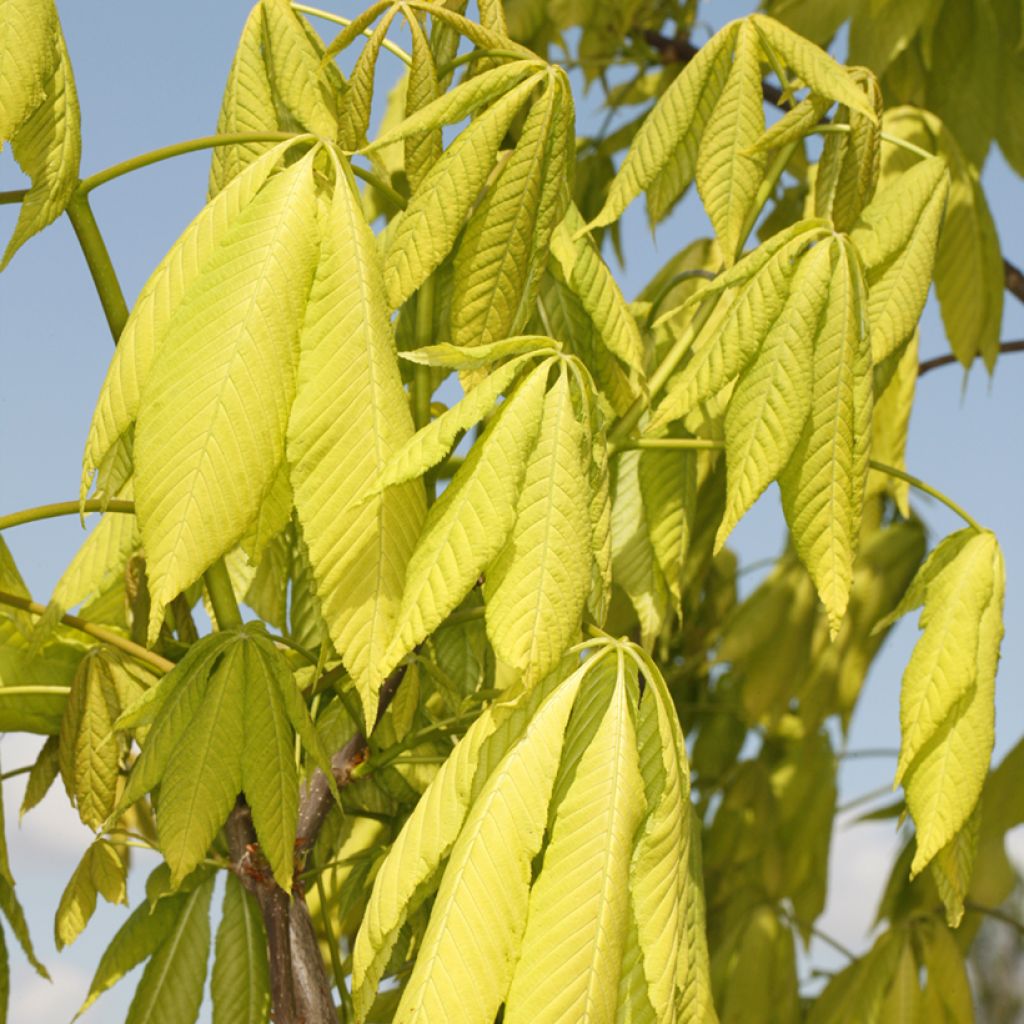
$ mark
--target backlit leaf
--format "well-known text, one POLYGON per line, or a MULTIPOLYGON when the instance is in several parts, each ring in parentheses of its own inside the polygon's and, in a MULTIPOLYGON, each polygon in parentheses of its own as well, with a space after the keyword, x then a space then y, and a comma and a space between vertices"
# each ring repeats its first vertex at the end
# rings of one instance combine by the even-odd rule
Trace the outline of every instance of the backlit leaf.
POLYGON ((4 55, 0 67, 0 142, 11 139, 44 99, 48 80, 58 60, 54 40, 58 25, 56 9, 52 0, 5 0, 0 25, 0 52, 4 55))

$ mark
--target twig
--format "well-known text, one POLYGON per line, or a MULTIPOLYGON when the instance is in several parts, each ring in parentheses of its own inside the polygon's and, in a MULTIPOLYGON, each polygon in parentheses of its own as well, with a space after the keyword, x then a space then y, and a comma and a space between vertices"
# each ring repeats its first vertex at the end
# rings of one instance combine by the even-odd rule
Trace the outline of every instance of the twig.
MULTIPOLYGON (((918 367, 918 378, 934 369, 959 362, 957 357, 951 353, 921 361, 918 367)), ((1000 353, 1024 352, 1024 340, 1001 342, 998 349, 1000 353)))

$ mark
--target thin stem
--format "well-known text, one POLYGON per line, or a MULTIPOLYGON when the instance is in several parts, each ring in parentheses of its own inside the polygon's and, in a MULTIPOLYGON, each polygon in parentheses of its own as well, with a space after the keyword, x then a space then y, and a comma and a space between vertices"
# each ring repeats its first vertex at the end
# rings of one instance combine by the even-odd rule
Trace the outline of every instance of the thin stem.
POLYGON ((797 139, 782 148, 777 152, 767 170, 766 176, 762 181, 740 233, 740 238, 735 255, 742 253, 745 244, 764 206, 772 195, 778 181, 789 162, 801 140, 797 139))
POLYGON ((85 193, 80 187, 69 202, 66 210, 84 255, 115 344, 119 338, 128 319, 128 307, 104 240, 101 234, 85 193))
POLYGON ((91 499, 84 502, 74 501, 58 502, 26 509, 0 516, 0 531, 16 526, 57 517, 95 512, 109 512, 133 514, 135 510, 134 502, 116 499, 107 501, 91 499))
POLYGON ((661 305, 674 288, 685 281, 697 278, 712 281, 716 276, 713 272, 702 269, 691 269, 674 274, 663 286, 656 296, 652 303, 645 320, 645 329, 651 329, 661 305))
POLYGON ((31 772, 33 765, 26 765, 21 767, 4 772, 0 776, 0 781, 4 781, 31 772))
POLYGON ((204 572, 204 579, 218 628, 220 631, 242 627, 243 622, 224 559, 218 559, 204 572))
POLYGON ((407 206, 407 200, 396 190, 390 185, 368 170, 350 162, 351 170, 356 177, 360 178, 378 190, 400 209, 404 210, 407 206))
MULTIPOLYGON (((304 4, 292 3, 293 10, 345 27, 349 26, 354 20, 304 4)), ((396 44, 384 37, 381 43, 382 47, 390 52, 401 60, 407 65, 411 65, 412 61, 411 55, 396 44)), ((368 28, 363 30, 361 34, 368 38, 372 36, 373 30, 368 28)))
POLYGON ((611 447, 612 452, 637 449, 668 450, 720 450, 725 448, 724 442, 712 439, 694 438, 658 438, 638 437, 628 439, 611 447))
POLYGON ((319 658, 310 651, 300 644, 286 636, 274 634, 268 634, 275 643, 285 647, 298 653, 313 666, 319 665, 319 658))
MULTIPOLYGON (((174 663, 110 630, 72 615, 65 614, 60 619, 61 623, 111 645, 153 668, 162 674, 174 669, 174 663)), ((46 612, 47 607, 16 595, 0 591, 0 603, 26 611, 34 615, 41 616, 46 612)))
POLYGON ((839 815, 862 805, 891 794, 893 789, 889 786, 882 786, 867 792, 846 802, 836 807, 836 814, 839 815))
POLYGON ((523 60, 525 56, 523 53, 505 49, 477 49, 461 55, 446 63, 437 69, 437 80, 442 80, 459 66, 474 62, 479 59, 494 58, 510 60, 523 60))
MULTIPOLYGON (((951 353, 946 354, 921 361, 918 367, 918 378, 934 369, 959 362, 956 356, 951 353)), ((1017 352, 1024 352, 1024 340, 1001 342, 997 350, 1002 354, 1017 352)), ((979 358, 979 354, 974 357, 979 358)))
POLYGON ((0 205, 11 205, 23 202, 28 193, 28 189, 16 189, 14 190, 0 191, 0 205))
POLYGON ((888 748, 865 748, 863 749, 842 751, 837 754, 837 758, 841 760, 848 759, 866 759, 879 758, 883 759, 896 758, 900 752, 896 749, 888 748))
POLYGON ((1024 937, 1024 924, 1011 915, 997 908, 989 907, 967 900, 964 904, 965 909, 971 912, 982 914, 1007 925, 1013 928, 1024 937))
POLYGON ((936 155, 913 143, 884 131, 879 132, 881 140, 890 144, 894 145, 918 156, 923 159, 928 159, 936 155))
POLYGON ((894 467, 873 460, 869 460, 870 467, 875 470, 904 481, 939 501, 961 518, 971 527, 981 533, 984 528, 960 506, 938 490, 916 477, 894 467))
MULTIPOLYGON (((850 949, 831 936, 815 926, 811 926, 809 930, 812 935, 828 945, 852 962, 856 961, 859 958, 850 949)), ((799 922, 795 922, 799 927, 799 922)))
MULTIPOLYGON (((27 685, 23 686, 0 686, 0 697, 9 696, 66 695, 70 693, 70 687, 55 685, 27 685)), ((2 596, 0 596, 0 603, 2 603, 2 596)))
POLYGON ((150 151, 121 162, 85 178, 79 185, 76 195, 84 195, 103 184, 139 169, 181 155, 221 146, 263 142, 280 142, 304 138, 301 134, 278 131, 226 133, 186 140, 150 151))
POLYGON ((349 994, 345 985, 345 973, 339 956, 338 945, 327 904, 327 895, 322 879, 322 872, 315 872, 315 884, 320 904, 320 914, 329 950, 334 983, 337 989, 341 1000, 344 1005, 349 994))

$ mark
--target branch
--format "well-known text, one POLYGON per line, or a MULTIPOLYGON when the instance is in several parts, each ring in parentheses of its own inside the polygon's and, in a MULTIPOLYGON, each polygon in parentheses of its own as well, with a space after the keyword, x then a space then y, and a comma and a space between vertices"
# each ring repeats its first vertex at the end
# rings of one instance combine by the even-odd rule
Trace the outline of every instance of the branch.
MULTIPOLYGON (((921 361, 918 367, 918 378, 934 369, 959 362, 956 356, 951 353, 946 354, 921 361)), ((1024 352, 1024 340, 1003 342, 999 346, 999 353, 1024 352)), ((1022 287, 1024 287, 1024 278, 1022 278, 1022 287)))
POLYGON ((83 514, 99 511, 131 514, 135 512, 134 502, 126 500, 114 499, 107 501, 99 499, 90 499, 84 502, 76 501, 58 502, 26 509, 0 516, 0 531, 22 524, 68 515, 83 514))

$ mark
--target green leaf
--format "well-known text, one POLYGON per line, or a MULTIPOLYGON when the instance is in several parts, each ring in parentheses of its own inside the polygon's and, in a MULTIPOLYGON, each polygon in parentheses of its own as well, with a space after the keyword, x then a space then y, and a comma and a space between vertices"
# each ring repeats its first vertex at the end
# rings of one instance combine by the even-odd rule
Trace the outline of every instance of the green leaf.
POLYGON ((932 878, 946 910, 946 921, 950 928, 958 928, 962 919, 969 890, 979 842, 982 802, 978 802, 963 828, 937 853, 930 865, 932 878))
POLYGON ((949 189, 945 160, 932 158, 918 163, 888 187, 880 190, 862 213, 859 223, 850 233, 850 238, 865 266, 869 295, 867 314, 871 324, 873 357, 876 364, 894 351, 909 335, 919 320, 930 284, 939 229, 949 189))
POLYGON ((672 187, 660 191, 669 194, 657 203, 658 213, 664 212, 692 179, 696 167, 698 143, 716 103, 728 71, 733 44, 740 26, 734 21, 716 34, 683 69, 644 120, 620 169, 611 183, 603 209, 588 226, 592 229, 612 223, 641 192, 651 187, 664 168, 670 168, 672 187))
POLYGON ((111 903, 127 903, 126 884, 127 862, 123 852, 102 838, 90 845, 64 890, 55 916, 55 941, 58 951, 72 943, 85 928, 95 909, 97 892, 111 903))
POLYGON ((267 1020, 269 1009, 269 978, 265 935, 258 909, 237 878, 227 872, 222 917, 217 931, 211 990, 213 1009, 213 1024, 262 1024, 267 1020))
POLYGON ((0 51, 3 55, 3 62, 0 66, 0 142, 11 139, 45 98, 49 79, 59 58, 54 43, 58 27, 57 11, 52 0, 4 0, 3 16, 0 20, 0 51))
POLYGON ((197 1019, 205 983, 210 942, 209 908, 215 880, 211 876, 186 895, 180 904, 177 917, 143 973, 128 1011, 126 1024, 192 1024, 197 1019))
POLYGON ((171 870, 173 885, 177 885, 202 861, 212 841, 233 808, 238 795, 243 789, 243 758, 249 733, 245 715, 246 709, 247 671, 252 667, 248 641, 240 640, 229 646, 212 674, 201 700, 162 772, 158 820, 160 847, 171 870))
POLYGON ((440 1020, 454 1004, 467 1024, 492 1020, 507 991, 526 925, 532 861, 540 849, 547 820, 549 802, 565 738, 566 725, 581 683, 597 661, 593 659, 558 686, 536 713, 523 734, 487 778, 452 849, 419 952, 394 1019, 395 1024, 440 1020))
POLYGON ((459 604, 504 545, 515 519, 515 509, 528 457, 536 441, 550 364, 547 360, 534 370, 502 405, 481 439, 474 444, 465 462, 429 512, 409 566, 397 619, 398 629, 377 674, 382 678, 418 643, 431 633, 459 604))
POLYGON ((540 875, 530 891, 527 925, 506 1006, 506 1021, 614 1020, 621 965, 628 930, 629 908, 628 884, 634 835, 646 810, 623 654, 619 651, 617 659, 606 658, 599 669, 590 673, 576 706, 568 734, 558 790, 559 797, 540 875))
POLYGON ((579 635, 584 605, 591 587, 591 541, 588 439, 576 415, 567 369, 563 369, 544 401, 539 436, 528 461, 516 512, 516 520, 505 547, 488 572, 486 590, 486 617, 488 636, 500 658, 524 673, 524 684, 530 686, 556 667, 564 651, 579 635))
POLYGON ((799 261, 785 305, 766 336, 756 357, 741 373, 728 405, 725 420, 727 487, 725 514, 716 534, 715 551, 720 550, 737 522, 785 467, 799 441, 811 407, 813 355, 819 333, 834 328, 827 316, 833 268, 831 246, 821 243, 799 261))
POLYGON ((921 622, 924 631, 907 665, 901 695, 902 742, 896 777, 906 791, 908 807, 917 827, 917 848, 911 868, 912 877, 921 871, 964 825, 977 803, 987 772, 994 736, 994 680, 1003 630, 1002 611, 1005 583, 1003 560, 995 536, 985 530, 970 537, 956 556, 928 580, 921 622))
POLYGON ((134 515, 115 512, 104 514, 62 574, 50 599, 65 610, 90 601, 104 592, 122 576, 128 559, 140 542, 134 515))
POLYGON ((38 804, 45 796, 59 773, 58 744, 58 736, 48 736, 28 776, 19 816, 22 816, 38 804))
POLYGON ((242 210, 252 201, 291 144, 285 141, 257 160, 236 177, 202 210, 172 247, 143 287, 119 340, 92 418, 83 460, 82 497, 87 493, 94 472, 122 451, 125 436, 138 414, 141 392, 175 316, 192 287, 216 256, 222 243, 242 210))
POLYGON ((154 638, 162 621, 165 605, 200 576, 212 562, 236 545, 259 510, 284 451, 285 428, 295 389, 294 353, 316 257, 316 206, 311 155, 274 177, 238 217, 173 318, 163 345, 157 352, 142 393, 135 439, 135 485, 137 514, 146 552, 152 603, 149 632, 154 638), (231 277, 232 288, 223 288, 225 277, 231 277))
POLYGON ((293 117, 298 126, 325 139, 334 140, 338 133, 337 103, 344 85, 334 65, 322 62, 323 46, 287 0, 261 0, 264 19, 264 48, 276 98, 293 117))
MULTIPOLYGON (((393 6, 385 14, 364 45, 350 75, 349 87, 341 106, 341 139, 346 149, 354 150, 364 144, 370 121, 376 74, 376 65, 382 45, 397 12, 393 6)), ((363 21, 365 14, 370 12, 366 12, 356 21, 363 21)), ((328 55, 334 48, 333 44, 327 50, 328 55)), ((365 19, 367 25, 373 19, 365 19)))
POLYGON ((483 368, 510 356, 554 353, 559 347, 555 339, 542 335, 518 335, 501 339, 485 345, 458 346, 446 342, 400 353, 401 358, 419 365, 461 370, 471 370, 483 368))
MULTIPOLYGON (((897 349, 889 358, 895 365, 890 379, 879 395, 877 391, 878 379, 885 366, 876 368, 876 396, 872 415, 871 448, 873 458, 879 462, 905 471, 905 455, 918 373, 919 332, 914 330, 902 349, 897 349)), ((892 494, 903 517, 910 519, 909 484, 886 474, 877 473, 869 477, 869 495, 876 487, 892 494)))
MULTIPOLYGON (((406 114, 410 115, 423 108, 438 97, 439 91, 437 69, 429 41, 419 20, 412 16, 407 22, 412 39, 412 57, 406 94, 406 114)), ((404 166, 411 191, 415 192, 421 182, 440 155, 442 148, 442 135, 439 127, 406 138, 404 148, 404 166)))
POLYGON ((719 241, 726 266, 732 265, 744 240, 745 229, 765 170, 765 154, 753 147, 764 131, 763 99, 761 89, 760 50, 757 31, 749 21, 741 23, 737 34, 734 58, 723 90, 706 125, 700 142, 696 170, 697 186, 719 241))
POLYGON ((560 219, 565 206, 550 200, 563 192, 560 182, 549 182, 561 150, 558 135, 562 107, 561 90, 557 79, 549 77, 546 88, 529 110, 516 146, 487 196, 472 215, 455 256, 452 302, 452 337, 456 344, 488 344, 516 333, 529 317, 539 275, 547 261, 548 245, 556 222, 560 219))
POLYGON ((348 168, 340 167, 329 207, 322 210, 322 247, 301 332, 297 393, 288 424, 288 454, 296 506, 317 584, 317 592, 333 641, 358 686, 368 724, 374 720, 380 677, 374 674, 395 631, 406 566, 424 521, 425 501, 422 485, 414 479, 354 504, 353 499, 366 494, 387 463, 413 437, 413 424, 399 374, 376 241, 364 219, 348 168))
MULTIPOLYGON (((264 8, 257 4, 249 13, 230 69, 217 122, 217 134, 224 134, 278 130, 279 125, 276 105, 263 54, 264 8)), ((208 193, 211 200, 246 168, 275 146, 271 141, 214 147, 212 154, 208 193)))
POLYGON ((474 119, 437 161, 421 183, 406 209, 392 223, 385 252, 384 272, 388 301, 392 308, 398 308, 420 287, 448 254, 465 219, 492 169, 500 143, 512 120, 535 87, 537 77, 531 77, 510 89, 487 110, 474 119))
MULTIPOLYGON (((80 115, 77 95, 62 31, 58 21, 53 27, 54 34, 50 43, 56 52, 56 59, 45 81, 43 98, 17 130, 12 139, 12 150, 19 165, 33 182, 21 204, 18 220, 0 265, 0 270, 6 267, 17 250, 28 239, 54 221, 66 208, 77 186, 81 151, 80 115)), ((50 0, 41 0, 44 10, 40 19, 48 23, 45 7, 52 7, 50 0)), ((34 48, 30 38, 36 33, 29 30, 29 60, 34 48)), ((5 65, 11 58, 8 51, 4 58, 5 65)), ((5 3, 4 18, 8 17, 5 3)))
POLYGON ((831 635, 835 637, 846 610, 853 573, 853 559, 859 536, 868 464, 872 402, 871 345, 866 319, 864 287, 857 258, 845 239, 831 242, 833 266, 824 318, 815 341, 810 414, 802 436, 780 478, 783 507, 799 556, 809 571, 827 611, 831 635))
POLYGON ((17 898, 14 885, 5 878, 0 875, 0 908, 7 920, 25 956, 38 975, 45 979, 50 980, 50 976, 45 968, 36 957, 23 908, 17 898))

